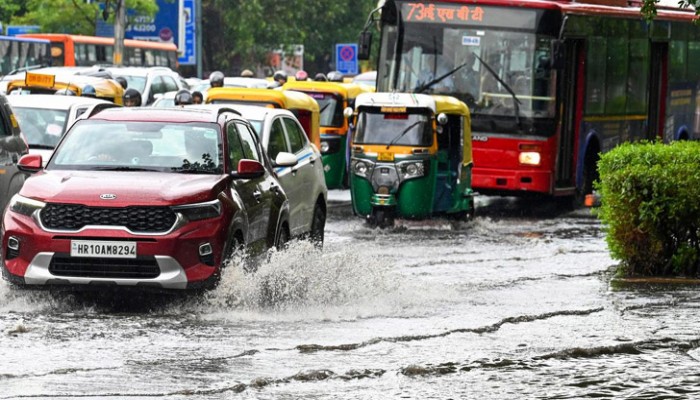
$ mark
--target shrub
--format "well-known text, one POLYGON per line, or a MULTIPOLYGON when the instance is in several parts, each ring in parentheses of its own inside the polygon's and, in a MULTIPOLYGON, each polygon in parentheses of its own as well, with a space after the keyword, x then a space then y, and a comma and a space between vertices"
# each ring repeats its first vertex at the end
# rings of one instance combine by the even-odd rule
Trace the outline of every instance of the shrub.
POLYGON ((598 164, 600 180, 594 185, 601 197, 601 206, 595 211, 607 230, 606 240, 613 258, 621 260, 621 271, 622 275, 666 276, 671 275, 697 277, 700 265, 700 143, 682 141, 668 145, 648 142, 623 144, 603 155, 598 164))

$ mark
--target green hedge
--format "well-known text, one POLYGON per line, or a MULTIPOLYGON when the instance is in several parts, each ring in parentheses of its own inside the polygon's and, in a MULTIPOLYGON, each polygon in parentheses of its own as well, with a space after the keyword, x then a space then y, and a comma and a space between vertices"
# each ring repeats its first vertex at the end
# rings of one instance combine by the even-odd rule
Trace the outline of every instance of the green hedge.
POLYGON ((607 232, 606 238, 612 257, 621 261, 619 273, 624 276, 674 276, 698 277, 700 266, 700 143, 683 141, 670 144, 650 143, 623 144, 603 155, 598 164, 600 180, 594 185, 601 197, 601 205, 596 211, 607 232))

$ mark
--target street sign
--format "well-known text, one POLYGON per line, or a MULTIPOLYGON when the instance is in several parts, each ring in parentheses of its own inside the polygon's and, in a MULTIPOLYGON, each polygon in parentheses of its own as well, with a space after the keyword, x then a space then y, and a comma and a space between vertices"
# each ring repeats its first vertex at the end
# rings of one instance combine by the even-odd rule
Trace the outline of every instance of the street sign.
POLYGON ((8 25, 6 35, 9 36, 15 36, 21 34, 32 33, 36 33, 40 32, 40 27, 36 25, 24 25, 16 26, 8 25))
POLYGON ((177 58, 180 65, 196 65, 196 21, 195 0, 184 0, 184 4, 183 8, 184 14, 184 44, 184 50, 181 57, 177 58))
POLYGON ((357 44, 353 43, 351 44, 336 44, 336 70, 345 75, 356 75, 358 71, 357 44))

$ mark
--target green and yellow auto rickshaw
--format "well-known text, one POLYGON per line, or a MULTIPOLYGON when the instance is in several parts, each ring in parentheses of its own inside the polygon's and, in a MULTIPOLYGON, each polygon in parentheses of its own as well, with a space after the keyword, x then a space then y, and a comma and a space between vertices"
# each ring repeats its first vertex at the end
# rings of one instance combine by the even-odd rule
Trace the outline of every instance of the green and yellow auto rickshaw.
POLYGON ((348 122, 343 116, 344 110, 348 107, 353 108, 355 99, 359 94, 371 91, 368 86, 351 83, 316 81, 290 81, 283 85, 283 89, 305 93, 313 98, 318 102, 320 109, 320 130, 321 142, 320 147, 327 189, 335 189, 347 187, 348 183, 347 170, 347 163, 349 158, 348 137, 350 129, 348 122))
POLYGON ((355 213, 366 218, 371 224, 383 227, 392 226, 395 217, 410 219, 426 219, 439 214, 463 220, 474 215, 474 200, 471 185, 472 157, 470 113, 466 105, 453 97, 433 95, 402 93, 365 93, 356 97, 355 110, 347 109, 345 114, 354 121, 355 129, 352 140, 351 176, 350 185, 352 204, 355 213))

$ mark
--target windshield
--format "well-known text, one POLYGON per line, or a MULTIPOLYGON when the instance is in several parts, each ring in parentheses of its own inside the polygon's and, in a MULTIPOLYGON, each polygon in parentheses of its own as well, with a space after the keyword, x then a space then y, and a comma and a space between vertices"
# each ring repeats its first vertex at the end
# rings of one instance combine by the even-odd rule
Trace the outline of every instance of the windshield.
POLYGON ((144 92, 146 85, 146 77, 137 76, 121 75, 122 77, 126 79, 127 83, 127 88, 133 88, 137 90, 141 93, 145 93, 144 92))
POLYGON ((329 93, 325 93, 307 92, 307 94, 316 100, 320 109, 320 126, 325 127, 342 127, 344 123, 343 108, 343 98, 329 93))
POLYGON ((549 60, 551 37, 538 34, 512 30, 439 24, 431 25, 406 22, 404 26, 403 43, 397 43, 397 26, 386 25, 384 29, 378 86, 380 91, 418 92, 453 95, 466 103, 474 114, 514 116, 516 112, 525 117, 553 117, 555 112, 554 99, 554 73, 550 67, 549 60), (393 51, 395 47, 401 50, 398 55, 393 51))
POLYGON ((374 144, 416 146, 431 146, 433 140, 431 119, 426 112, 406 113, 382 113, 380 109, 370 108, 362 108, 358 116, 357 128, 352 140, 356 144, 374 144))
POLYGON ((119 121, 83 120, 75 124, 66 135, 65 139, 57 149, 47 169, 116 170, 124 170, 221 174, 223 170, 220 132, 217 124, 119 121))
POLYGON ((14 112, 20 126, 20 128, 26 139, 28 146, 38 148, 54 148, 65 131, 68 117, 68 110, 59 110, 19 107, 13 107, 14 112))

